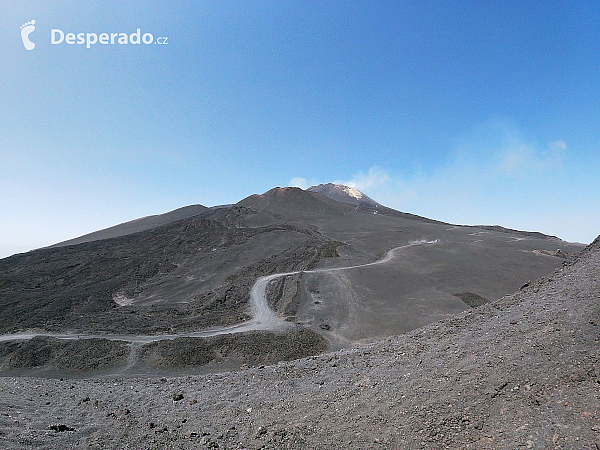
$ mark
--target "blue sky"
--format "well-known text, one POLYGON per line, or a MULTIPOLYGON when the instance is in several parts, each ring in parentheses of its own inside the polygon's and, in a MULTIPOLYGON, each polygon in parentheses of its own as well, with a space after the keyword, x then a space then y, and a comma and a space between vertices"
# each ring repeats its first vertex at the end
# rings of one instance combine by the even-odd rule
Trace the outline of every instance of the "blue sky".
POLYGON ((0 257, 46 245, 132 219, 196 203, 209 206, 230 203, 277 186, 339 181, 354 185, 378 201, 396 209, 460 224, 494 224, 549 233, 571 241, 589 242, 600 233, 600 8, 599 2, 421 2, 336 2, 320 1, 246 2, 80 1, 3 2, 0 11, 0 257), (169 45, 51 45, 52 28, 68 33, 136 32, 137 28, 156 37, 167 36, 169 45), (19 28, 31 20, 37 21, 30 37, 36 49, 25 50, 19 28))

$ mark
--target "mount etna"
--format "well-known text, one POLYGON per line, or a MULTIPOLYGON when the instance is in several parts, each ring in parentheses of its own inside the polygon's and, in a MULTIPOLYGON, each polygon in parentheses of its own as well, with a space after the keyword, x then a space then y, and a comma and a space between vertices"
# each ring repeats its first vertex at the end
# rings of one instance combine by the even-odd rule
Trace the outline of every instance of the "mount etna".
POLYGON ((245 365, 264 364, 301 357, 403 333, 497 299, 554 270, 583 247, 551 236, 496 227, 457 226, 389 209, 353 188, 332 183, 308 188, 274 188, 261 195, 251 195, 236 204, 209 208, 197 205, 132 221, 51 246, 0 260, 0 370, 6 374, 42 374, 46 376, 173 373, 231 370, 245 365))
POLYGON ((0 260, 0 446, 10 449, 197 448, 253 449, 356 448, 600 448, 600 333, 600 237, 586 248, 538 233, 512 230, 497 226, 462 226, 448 224, 388 209, 347 186, 323 185, 309 189, 277 188, 231 205, 207 208, 198 205, 123 224, 67 242, 0 260))

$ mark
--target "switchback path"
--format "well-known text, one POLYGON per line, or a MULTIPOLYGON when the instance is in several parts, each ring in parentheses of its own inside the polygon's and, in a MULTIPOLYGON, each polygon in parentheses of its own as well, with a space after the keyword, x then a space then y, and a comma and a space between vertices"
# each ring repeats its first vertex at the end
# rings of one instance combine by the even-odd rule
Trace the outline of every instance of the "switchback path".
POLYGON ((106 334, 42 333, 33 332, 29 333, 19 333, 0 335, 0 342, 19 340, 26 340, 41 336, 53 337, 59 339, 73 340, 80 339, 102 339, 124 341, 133 344, 143 344, 163 340, 170 340, 183 337, 194 338, 205 338, 219 335, 245 332, 257 330, 284 330, 295 325, 282 319, 269 307, 266 295, 266 288, 271 281, 281 277, 303 273, 328 273, 378 265, 387 263, 393 259, 397 251, 409 247, 418 245, 435 244, 438 240, 431 241, 419 240, 389 250, 384 257, 374 262, 344 267, 294 271, 269 275, 258 278, 250 291, 250 302, 252 317, 249 321, 230 326, 207 329, 202 331, 187 333, 148 335, 106 334))

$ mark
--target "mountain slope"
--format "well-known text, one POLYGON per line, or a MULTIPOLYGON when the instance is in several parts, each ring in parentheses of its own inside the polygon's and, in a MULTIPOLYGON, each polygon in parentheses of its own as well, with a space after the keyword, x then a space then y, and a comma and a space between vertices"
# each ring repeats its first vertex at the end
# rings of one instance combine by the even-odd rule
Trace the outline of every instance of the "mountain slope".
POLYGON ((502 229, 453 226, 383 208, 373 209, 339 202, 319 193, 293 188, 275 188, 259 195, 252 195, 231 206, 225 206, 136 233, 72 245, 43 249, 0 260, 0 322, 2 332, 48 331, 93 334, 111 333, 128 334, 180 333, 239 324, 254 314, 249 302, 251 289, 260 277, 281 274, 265 287, 264 308, 270 307, 280 317, 317 333, 334 348, 349 346, 358 341, 400 334, 496 299, 559 267, 573 253, 582 248, 551 237, 502 229))
POLYGON ((169 212, 161 214, 148 216, 119 224, 108 228, 97 231, 75 238, 52 245, 47 248, 52 248, 78 244, 128 235, 158 227, 173 222, 200 214, 210 209, 200 204, 179 208, 169 212))
POLYGON ((200 329, 237 323, 248 319, 248 293, 255 280, 262 274, 314 266, 321 256, 320 249, 328 246, 329 241, 309 231, 289 225, 273 225, 262 227, 240 227, 240 218, 250 210, 241 207, 230 207, 212 211, 134 234, 62 247, 41 249, 0 260, 0 332, 24 331, 30 329, 45 329, 49 331, 73 330, 83 333, 135 332, 148 334, 169 330, 200 329))

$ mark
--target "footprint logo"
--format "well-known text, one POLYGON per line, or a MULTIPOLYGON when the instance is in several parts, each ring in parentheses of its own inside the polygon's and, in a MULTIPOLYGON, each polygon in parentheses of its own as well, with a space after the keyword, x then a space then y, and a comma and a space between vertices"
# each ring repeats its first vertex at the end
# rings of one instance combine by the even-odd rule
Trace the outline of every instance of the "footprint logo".
POLYGON ((26 23, 21 26, 21 34, 22 40, 26 50, 32 50, 35 48, 35 44, 29 40, 29 36, 35 29, 35 20, 26 23))

